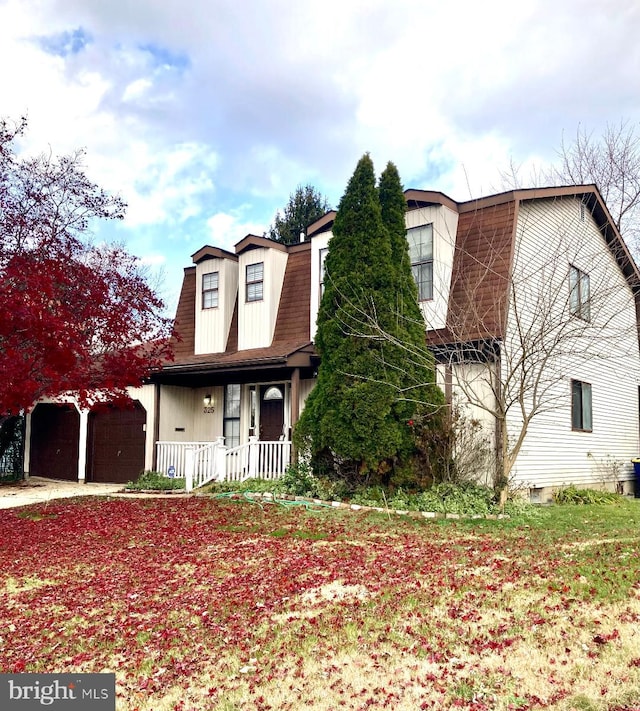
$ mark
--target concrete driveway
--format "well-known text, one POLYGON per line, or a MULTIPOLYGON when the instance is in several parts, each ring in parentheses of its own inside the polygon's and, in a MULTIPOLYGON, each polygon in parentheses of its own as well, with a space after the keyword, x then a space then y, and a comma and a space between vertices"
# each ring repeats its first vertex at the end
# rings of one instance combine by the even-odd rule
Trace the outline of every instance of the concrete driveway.
POLYGON ((5 509, 39 503, 45 503, 54 499, 91 495, 102 496, 112 495, 122 491, 123 484, 84 483, 63 481, 38 477, 31 477, 27 480, 13 484, 6 484, 0 485, 0 509, 5 509))

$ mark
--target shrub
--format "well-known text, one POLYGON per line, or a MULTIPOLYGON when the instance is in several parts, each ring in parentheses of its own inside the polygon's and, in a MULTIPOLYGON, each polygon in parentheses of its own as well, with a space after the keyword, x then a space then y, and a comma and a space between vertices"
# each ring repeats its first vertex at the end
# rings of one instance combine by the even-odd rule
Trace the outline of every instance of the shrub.
POLYGON ((144 470, 135 482, 129 481, 124 488, 135 490, 179 490, 185 488, 185 480, 182 478, 169 478, 162 473, 156 471, 144 470))
POLYGON ((617 503, 621 500, 621 496, 615 493, 591 489, 579 489, 573 484, 557 490, 553 493, 554 503, 561 505, 607 504, 613 503, 617 503))

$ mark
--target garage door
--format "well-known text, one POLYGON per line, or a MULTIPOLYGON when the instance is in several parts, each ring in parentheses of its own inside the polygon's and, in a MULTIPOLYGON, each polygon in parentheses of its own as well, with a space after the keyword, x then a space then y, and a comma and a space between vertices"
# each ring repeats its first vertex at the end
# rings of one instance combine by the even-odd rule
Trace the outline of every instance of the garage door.
POLYGON ((146 411, 137 401, 132 408, 121 408, 109 407, 90 413, 89 417, 87 477, 88 481, 122 483, 136 479, 144 467, 146 411))
POLYGON ((29 471, 31 476, 37 476, 76 481, 78 476, 79 433, 80 417, 76 408, 71 405, 45 404, 38 404, 34 409, 31 416, 30 461, 29 471))

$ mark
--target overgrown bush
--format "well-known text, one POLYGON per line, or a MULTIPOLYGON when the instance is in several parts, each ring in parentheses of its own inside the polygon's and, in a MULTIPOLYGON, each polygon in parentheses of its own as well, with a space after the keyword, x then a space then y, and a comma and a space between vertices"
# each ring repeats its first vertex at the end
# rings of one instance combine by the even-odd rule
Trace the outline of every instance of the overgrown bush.
POLYGON ((499 512, 499 506, 495 499, 494 492, 491 488, 470 483, 463 484, 441 483, 419 493, 412 493, 399 489, 390 494, 380 487, 370 487, 357 492, 350 500, 355 503, 392 509, 464 514, 468 515, 494 513, 499 512))
POLYGON ((520 497, 515 496, 502 507, 497 494, 492 488, 467 482, 462 484, 440 483, 420 492, 410 491, 401 487, 393 489, 378 485, 349 488, 344 481, 315 475, 307 464, 298 464, 290 466, 284 476, 277 480, 248 479, 242 482, 222 482, 209 484, 203 491, 208 493, 251 492, 270 492, 275 495, 286 494, 315 498, 327 501, 338 500, 366 506, 395 510, 422 511, 471 515, 481 515, 503 513, 518 516, 533 507, 520 497))
POLYGON ((411 461, 414 470, 413 479, 418 485, 417 489, 426 490, 431 483, 438 484, 442 483, 463 484, 469 483, 489 485, 494 484, 495 474, 495 462, 491 439, 485 429, 481 420, 472 416, 464 405, 454 399, 453 405, 416 421, 414 426, 416 449, 416 453, 411 461))
POLYGON ((182 478, 171 478, 166 476, 161 472, 146 470, 139 475, 135 482, 129 481, 124 488, 135 490, 177 490, 185 488, 185 480, 182 478))
POLYGON ((619 494, 605 491, 590 489, 579 489, 573 484, 554 491, 553 498, 555 503, 561 505, 607 504, 614 503, 618 503, 622 498, 619 494))
POLYGON ((300 463, 290 465, 283 476, 277 483, 277 491, 283 493, 327 500, 342 499, 348 494, 348 487, 344 481, 316 475, 307 464, 300 463))

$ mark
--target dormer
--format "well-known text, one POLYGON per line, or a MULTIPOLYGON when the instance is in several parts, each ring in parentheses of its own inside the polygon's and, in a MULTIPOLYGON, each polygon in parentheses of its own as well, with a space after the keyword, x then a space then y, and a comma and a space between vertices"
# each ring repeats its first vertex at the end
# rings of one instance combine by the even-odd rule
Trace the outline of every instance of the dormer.
POLYGON ((196 267, 194 355, 224 352, 226 348, 238 290, 238 257, 230 252, 206 245, 191 256, 196 267))
POLYGON ((266 238, 253 235, 248 235, 236 245, 236 253, 238 261, 238 350, 266 347, 270 346, 273 339, 288 256, 287 247, 283 244, 266 238))
POLYGON ((456 202, 441 192, 409 189, 404 192, 408 208, 405 218, 412 269, 418 288, 420 305, 428 330, 445 328, 451 287, 453 263, 458 225, 458 206, 456 202))

